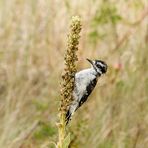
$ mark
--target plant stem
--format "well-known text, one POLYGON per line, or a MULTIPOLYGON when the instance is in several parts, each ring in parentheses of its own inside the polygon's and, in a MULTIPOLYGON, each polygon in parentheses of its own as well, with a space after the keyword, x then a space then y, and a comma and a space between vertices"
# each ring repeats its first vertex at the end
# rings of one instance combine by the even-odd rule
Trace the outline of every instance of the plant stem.
POLYGON ((58 126, 59 130, 59 139, 58 146, 56 147, 61 148, 63 147, 63 142, 66 134, 65 131, 65 114, 61 112, 59 116, 60 116, 60 122, 58 126))
POLYGON ((59 141, 57 145, 57 148, 68 148, 69 143, 67 142, 70 142, 70 138, 65 144, 66 130, 66 124, 65 115, 68 110, 70 105, 73 100, 73 96, 72 94, 74 87, 74 76, 77 70, 76 66, 76 62, 78 59, 76 53, 78 49, 79 39, 80 38, 81 24, 80 18, 77 16, 73 16, 71 22, 70 27, 70 31, 68 35, 67 46, 65 53, 64 59, 65 63, 65 67, 62 75, 61 88, 61 103, 59 115, 60 121, 58 125, 59 133, 59 141))

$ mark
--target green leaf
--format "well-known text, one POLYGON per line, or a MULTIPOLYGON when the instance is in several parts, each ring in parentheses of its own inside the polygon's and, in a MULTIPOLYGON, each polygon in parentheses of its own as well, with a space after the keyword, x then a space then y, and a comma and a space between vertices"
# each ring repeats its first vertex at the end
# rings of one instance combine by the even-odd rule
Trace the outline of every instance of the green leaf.
POLYGON ((68 147, 70 143, 70 132, 64 140, 62 148, 68 148, 68 147))

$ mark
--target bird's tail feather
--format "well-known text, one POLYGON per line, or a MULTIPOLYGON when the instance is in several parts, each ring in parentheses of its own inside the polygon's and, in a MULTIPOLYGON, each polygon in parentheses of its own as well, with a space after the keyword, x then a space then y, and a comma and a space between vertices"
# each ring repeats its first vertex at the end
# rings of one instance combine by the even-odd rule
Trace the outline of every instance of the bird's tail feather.
POLYGON ((65 116, 66 122, 65 120, 66 124, 67 125, 71 119, 71 115, 72 115, 69 109, 66 114, 66 118, 65 116))

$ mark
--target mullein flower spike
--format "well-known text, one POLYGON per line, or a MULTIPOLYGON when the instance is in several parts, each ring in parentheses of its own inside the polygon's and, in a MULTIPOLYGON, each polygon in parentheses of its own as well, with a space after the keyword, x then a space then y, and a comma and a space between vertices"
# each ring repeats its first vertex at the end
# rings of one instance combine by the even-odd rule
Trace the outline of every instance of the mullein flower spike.
POLYGON ((79 34, 81 30, 81 24, 80 17, 76 16, 75 15, 72 19, 70 26, 70 31, 68 35, 67 44, 67 46, 64 57, 64 62, 65 66, 64 70, 62 74, 61 89, 61 103, 59 111, 60 111, 59 116, 60 120, 59 127, 59 141, 57 145, 58 148, 63 148, 64 143, 66 135, 65 126, 66 125, 65 120, 65 116, 69 106, 70 106, 70 104, 73 100, 72 91, 73 93, 74 85, 74 76, 77 71, 76 65, 76 61, 78 60, 76 53, 78 49, 79 40, 80 36, 79 34))

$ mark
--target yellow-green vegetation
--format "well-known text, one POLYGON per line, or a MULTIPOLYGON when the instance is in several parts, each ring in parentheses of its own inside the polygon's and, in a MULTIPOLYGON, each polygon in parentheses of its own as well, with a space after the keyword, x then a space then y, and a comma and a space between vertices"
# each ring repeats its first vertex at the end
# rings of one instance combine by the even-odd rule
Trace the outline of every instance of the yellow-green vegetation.
POLYGON ((70 30, 67 41, 67 47, 64 59, 65 63, 65 67, 62 75, 61 90, 61 105, 59 110, 59 114, 60 122, 58 125, 59 131, 59 141, 57 145, 58 148, 68 148, 68 146, 70 142, 71 141, 66 139, 70 139, 69 134, 66 138, 66 120, 65 116, 72 101, 73 101, 73 97, 72 93, 74 88, 74 76, 77 70, 76 67, 76 62, 78 58, 77 57, 76 53, 78 49, 79 40, 80 36, 81 26, 80 17, 78 16, 73 16, 71 21, 70 30))
POLYGON ((80 0, 56 0, 0 0, 0 148, 54 148, 58 138, 58 131, 55 123, 59 120, 57 116, 58 112, 60 93, 60 89, 59 85, 62 72, 64 68, 63 57, 66 48, 66 40, 71 16, 76 15, 81 16, 83 27, 79 44, 78 57, 78 71, 90 66, 85 58, 96 59, 103 59, 107 63, 109 68, 107 74, 103 77, 99 79, 97 86, 85 105, 77 111, 68 127, 71 134, 71 139, 70 148, 77 148, 148 148, 148 142, 148 57, 148 19, 147 0, 122 0, 118 1, 112 0, 80 0))

